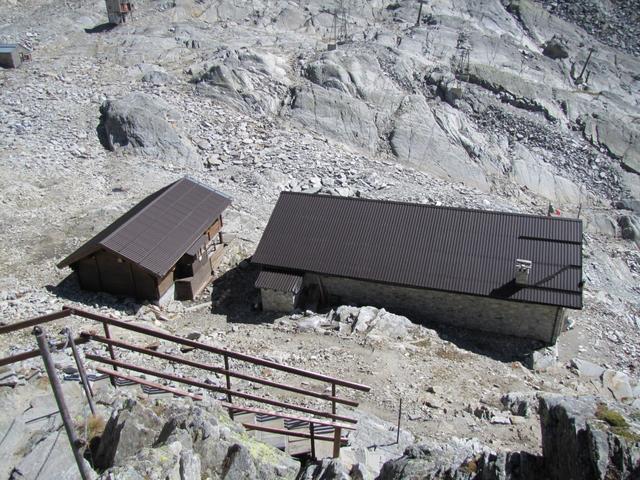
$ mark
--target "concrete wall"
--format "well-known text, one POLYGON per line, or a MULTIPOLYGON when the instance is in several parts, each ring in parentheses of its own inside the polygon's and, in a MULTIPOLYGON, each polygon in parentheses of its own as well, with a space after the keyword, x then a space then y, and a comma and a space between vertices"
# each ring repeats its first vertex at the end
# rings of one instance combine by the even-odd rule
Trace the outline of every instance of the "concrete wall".
POLYGON ((289 292, 285 292, 268 289, 261 289, 261 293, 262 307, 264 311, 285 312, 291 312, 296 306, 299 295, 289 292))
MULTIPOLYGON (((337 305, 350 304, 359 306, 368 305, 385 308, 394 313, 406 315, 413 320, 439 323, 539 340, 553 344, 561 331, 564 320, 564 309, 558 307, 507 301, 482 297, 394 286, 334 277, 321 276, 320 281, 330 303, 337 305)), ((318 275, 305 275, 305 284, 318 283, 318 275)))

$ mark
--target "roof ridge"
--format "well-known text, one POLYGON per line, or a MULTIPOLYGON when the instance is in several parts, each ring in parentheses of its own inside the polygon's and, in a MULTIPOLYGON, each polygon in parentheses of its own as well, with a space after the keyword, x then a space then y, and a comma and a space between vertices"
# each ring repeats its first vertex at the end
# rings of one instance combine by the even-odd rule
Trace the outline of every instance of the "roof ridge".
POLYGON ((477 209, 465 207, 458 207, 446 205, 436 205, 394 200, 344 196, 325 194, 288 191, 282 191, 279 195, 292 195, 333 199, 340 199, 358 202, 358 201, 397 205, 402 205, 414 207, 428 208, 469 212, 498 215, 527 217, 530 218, 536 218, 554 221, 564 221, 578 223, 582 223, 582 219, 577 218, 557 217, 553 217, 542 215, 525 213, 477 209))

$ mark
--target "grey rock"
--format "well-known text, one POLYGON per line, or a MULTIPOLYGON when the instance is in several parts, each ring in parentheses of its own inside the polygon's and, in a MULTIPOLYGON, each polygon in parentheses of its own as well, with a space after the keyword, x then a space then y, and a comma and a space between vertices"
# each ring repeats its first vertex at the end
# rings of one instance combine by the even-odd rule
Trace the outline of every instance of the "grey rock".
POLYGON ((616 400, 623 402, 632 402, 634 397, 629 377, 623 373, 611 370, 606 370, 602 375, 602 380, 603 386, 609 390, 616 400))
POLYGON ((404 163, 408 163, 435 175, 439 177, 455 181, 461 181, 468 185, 484 190, 488 190, 488 183, 485 173, 476 162, 471 161, 467 152, 458 141, 449 138, 447 134, 443 129, 442 117, 436 118, 423 97, 412 95, 405 98, 400 106, 394 126, 390 135, 390 145, 394 154, 404 163))
POLYGON ((593 378, 601 378, 601 377, 605 370, 604 368, 591 362, 575 358, 571 360, 571 366, 576 369, 577 373, 582 377, 593 378))
POLYGON ((227 413, 218 403, 210 399, 204 399, 196 404, 182 399, 169 400, 162 399, 148 406, 130 399, 115 410, 105 429, 98 451, 96 466, 106 470, 105 475, 115 475, 118 479, 122 474, 135 479, 137 474, 145 478, 165 478, 185 480, 189 478, 264 478, 293 477, 298 468, 297 463, 285 454, 246 435, 240 425, 232 422, 227 413))
POLYGON ((548 57, 554 59, 564 59, 568 57, 569 53, 567 49, 566 40, 560 37, 554 36, 548 41, 543 45, 543 54, 548 57))
POLYGON ((533 370, 543 370, 555 367, 557 365, 558 357, 558 350, 557 345, 552 345, 554 346, 547 347, 531 352, 527 357, 526 361, 527 367, 533 370))
POLYGON ((640 175, 640 133, 631 120, 627 121, 617 118, 609 118, 608 116, 598 115, 596 119, 592 116, 588 117, 581 117, 579 121, 583 125, 585 137, 594 144, 606 148, 609 153, 616 158, 620 159, 623 168, 636 175, 640 175))
POLYGON ((127 458, 135 454, 145 446, 153 444, 163 424, 162 420, 150 409, 133 400, 125 400, 121 408, 114 411, 107 423, 94 459, 96 466, 103 469, 113 466, 120 466, 125 464, 127 458))
POLYGON ((171 75, 166 72, 159 70, 150 70, 143 75, 141 81, 145 83, 149 83, 155 85, 164 85, 169 84, 174 82, 175 80, 171 75))
POLYGON ((142 93, 133 93, 119 99, 105 101, 100 108, 101 115, 99 129, 102 144, 109 150, 132 149, 151 155, 168 157, 173 160, 187 162, 192 156, 192 150, 179 135, 177 129, 171 124, 179 121, 179 116, 163 101, 142 93))
POLYGON ((336 459, 322 459, 324 460, 310 462, 302 468, 300 475, 298 476, 298 480, 351 480, 352 478, 340 461, 336 459))
POLYGON ((557 396, 545 396, 540 399, 540 413, 542 433, 542 446, 545 469, 550 480, 563 480, 569 478, 579 480, 612 478, 631 479, 640 475, 640 447, 609 431, 606 423, 596 418, 597 400, 593 398, 573 398, 557 396))
POLYGON ((375 115, 365 102, 338 91, 330 91, 316 85, 295 88, 291 109, 292 119, 303 126, 322 132, 328 136, 344 143, 360 147, 370 152, 375 152, 378 140, 378 129, 375 122, 375 115))
POLYGON ((640 216, 632 215, 621 216, 618 220, 618 223, 621 228, 622 238, 635 241, 636 243, 640 244, 640 216))
POLYGON ((537 413, 538 407, 537 392, 510 392, 501 398, 501 402, 505 408, 507 408, 512 414, 517 416, 528 417, 533 413, 537 413))

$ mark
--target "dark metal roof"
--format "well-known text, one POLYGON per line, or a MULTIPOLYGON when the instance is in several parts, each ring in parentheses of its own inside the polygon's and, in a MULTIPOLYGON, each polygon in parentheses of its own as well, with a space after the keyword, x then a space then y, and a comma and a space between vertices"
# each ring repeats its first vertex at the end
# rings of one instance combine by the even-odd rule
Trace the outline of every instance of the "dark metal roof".
POLYGON ((411 287, 422 288, 573 308, 582 308, 582 224, 581 220, 520 214, 342 197, 283 192, 276 205, 252 261, 270 268, 311 272, 411 287), (515 259, 524 259, 533 261, 529 286, 515 285, 515 259))
POLYGON ((295 293, 300 292, 303 281, 303 276, 299 274, 280 272, 268 270, 261 270, 255 283, 255 288, 263 288, 295 293))
POLYGON ((232 201, 229 197, 190 178, 185 177, 149 196, 119 219, 58 264, 59 269, 70 265, 100 249, 104 249, 130 261, 157 277, 163 277, 214 222, 232 201))

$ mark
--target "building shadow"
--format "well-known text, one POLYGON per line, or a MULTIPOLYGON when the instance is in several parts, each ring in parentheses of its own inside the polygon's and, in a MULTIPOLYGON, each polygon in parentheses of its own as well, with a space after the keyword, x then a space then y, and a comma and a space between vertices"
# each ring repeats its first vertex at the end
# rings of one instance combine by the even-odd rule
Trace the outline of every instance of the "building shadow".
POLYGON ((102 23, 104 24, 99 24, 93 27, 84 29, 85 33, 92 34, 101 33, 110 31, 116 27, 117 25, 109 23, 102 23))
POLYGON ((45 285, 46 290, 60 298, 76 303, 81 304, 93 309, 102 307, 109 308, 120 311, 124 315, 135 315, 142 306, 142 303, 131 297, 114 295, 104 292, 96 292, 84 290, 80 287, 76 273, 71 273, 56 285, 45 285))
POLYGON ((211 298, 212 304, 211 313, 225 315, 229 323, 257 324, 266 323, 272 323, 275 319, 280 318, 282 314, 271 312, 263 312, 260 308, 260 299, 259 292, 254 286, 260 268, 246 260, 213 280, 211 298))
POLYGON ((442 324, 430 324, 422 323, 425 327, 434 329, 442 339, 452 343, 461 349, 505 363, 520 362, 525 365, 529 356, 534 351, 547 346, 543 341, 516 337, 497 333, 474 330, 442 324))

